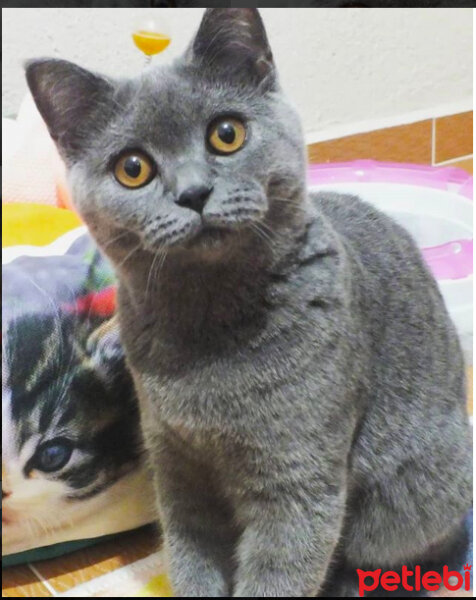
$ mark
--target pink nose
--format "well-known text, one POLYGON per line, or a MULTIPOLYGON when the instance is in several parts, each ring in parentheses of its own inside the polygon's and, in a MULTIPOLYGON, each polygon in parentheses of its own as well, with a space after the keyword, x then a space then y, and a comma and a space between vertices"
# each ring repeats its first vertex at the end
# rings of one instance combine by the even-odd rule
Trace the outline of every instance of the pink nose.
POLYGON ((7 498, 11 495, 11 487, 8 480, 8 475, 6 466, 4 462, 2 460, 2 501, 7 498))
POLYGON ((15 522, 15 516, 13 512, 8 508, 6 507, 2 507, 2 523, 3 525, 7 525, 15 522))

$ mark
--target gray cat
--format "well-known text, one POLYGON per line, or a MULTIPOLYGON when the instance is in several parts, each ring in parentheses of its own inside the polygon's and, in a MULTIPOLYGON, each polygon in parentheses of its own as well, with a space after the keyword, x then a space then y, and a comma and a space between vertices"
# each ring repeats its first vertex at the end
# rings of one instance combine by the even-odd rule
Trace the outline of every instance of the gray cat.
POLYGON ((196 37, 183 57, 170 66, 148 69, 130 81, 112 81, 61 60, 35 60, 27 65, 27 80, 39 109, 67 164, 75 205, 118 273, 121 335, 139 397, 142 426, 153 470, 171 580, 177 596, 272 596, 353 595, 355 568, 388 568, 429 559, 451 547, 471 502, 471 439, 465 407, 465 380, 461 349, 437 286, 409 235, 392 220, 355 197, 330 194, 308 195, 305 182, 306 154, 299 119, 281 92, 262 21, 256 9, 207 9, 196 37))

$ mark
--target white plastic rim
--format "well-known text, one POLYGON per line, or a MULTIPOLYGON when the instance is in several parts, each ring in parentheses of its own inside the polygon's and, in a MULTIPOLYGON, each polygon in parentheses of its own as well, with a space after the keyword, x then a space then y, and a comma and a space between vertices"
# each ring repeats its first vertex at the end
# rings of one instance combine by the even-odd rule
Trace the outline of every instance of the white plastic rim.
MULTIPOLYGON (((309 186, 310 191, 330 191, 355 195, 370 203, 393 218, 410 232, 420 248, 435 246, 456 240, 473 238, 473 202, 455 192, 417 186, 392 183, 353 182, 316 185, 309 186)), ((458 331, 466 361, 472 365, 473 311, 473 275, 464 278, 452 280, 442 279, 437 281, 449 312, 458 331)))

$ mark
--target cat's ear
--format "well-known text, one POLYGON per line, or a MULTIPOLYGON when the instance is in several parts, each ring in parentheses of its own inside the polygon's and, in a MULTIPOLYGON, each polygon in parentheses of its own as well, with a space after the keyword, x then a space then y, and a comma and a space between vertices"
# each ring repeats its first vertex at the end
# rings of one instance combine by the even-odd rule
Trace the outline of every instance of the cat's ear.
POLYGON ((237 80, 241 83, 258 85, 271 88, 276 84, 276 74, 272 54, 261 17, 256 8, 207 8, 197 34, 189 49, 188 54, 191 59, 199 62, 202 67, 215 73, 221 78, 237 80))
POLYGON ((86 351, 90 361, 94 369, 105 381, 112 381, 122 374, 125 368, 125 354, 120 339, 119 323, 116 315, 104 322, 89 335, 86 345, 86 351))
POLYGON ((87 143, 88 135, 94 130, 98 120, 105 117, 104 111, 107 106, 107 100, 112 94, 113 88, 110 82, 68 61, 55 59, 38 59, 29 61, 25 65, 27 82, 37 107, 47 126, 51 136, 58 146, 61 153, 66 160, 73 159, 87 143))

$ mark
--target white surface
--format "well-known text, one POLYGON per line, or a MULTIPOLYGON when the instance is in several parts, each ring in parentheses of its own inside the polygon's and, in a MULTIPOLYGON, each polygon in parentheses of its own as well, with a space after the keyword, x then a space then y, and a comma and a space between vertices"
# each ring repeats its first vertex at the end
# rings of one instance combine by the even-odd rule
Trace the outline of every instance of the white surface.
POLYGON ((453 192, 419 186, 386 183, 356 182, 347 183, 324 184, 320 186, 312 186, 311 189, 324 189, 359 195, 363 199, 371 203, 381 210, 389 214, 412 234, 420 248, 434 246, 460 239, 473 239, 473 203, 468 199, 453 192))
MULTIPOLYGON (((392 119, 399 123, 399 117, 417 111, 421 118, 438 114, 461 110, 470 110, 472 102, 472 10, 463 8, 429 9, 305 9, 276 8, 261 10, 280 73, 283 86, 301 114, 308 139, 326 138, 326 132, 341 128, 341 135, 354 124, 365 122, 364 129, 373 129, 372 120, 392 119)), ((148 9, 22 8, 2 10, 3 59, 2 80, 3 115, 15 113, 26 89, 21 65, 27 57, 56 56, 77 62, 85 67, 117 76, 134 74, 143 66, 143 56, 132 43, 130 33, 138 14, 148 9)), ((203 9, 155 9, 154 14, 165 15, 172 38, 171 48, 154 59, 157 63, 166 62, 183 51, 199 23, 203 9)))
MULTIPOLYGON (((311 191, 328 190, 356 195, 372 204, 392 217, 410 232, 420 248, 442 244, 453 240, 473 238, 473 204, 469 199, 452 192, 416 186, 385 183, 354 182, 316 185, 310 186, 311 191)), ((439 280, 438 284, 449 312, 458 332, 467 363, 472 364, 473 328, 473 275, 457 280, 439 280)))

